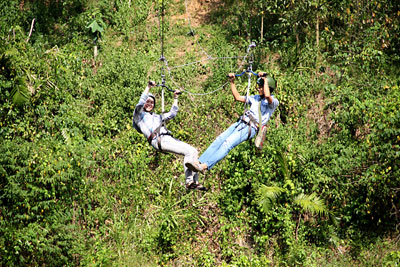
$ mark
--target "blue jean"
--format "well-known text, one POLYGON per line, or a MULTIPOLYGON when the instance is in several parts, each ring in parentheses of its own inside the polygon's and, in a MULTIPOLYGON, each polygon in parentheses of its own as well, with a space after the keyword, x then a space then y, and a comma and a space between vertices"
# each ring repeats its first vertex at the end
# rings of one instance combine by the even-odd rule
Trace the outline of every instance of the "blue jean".
MULTIPOLYGON (((209 170, 217 163, 221 160, 235 147, 248 139, 249 126, 245 123, 240 121, 231 125, 226 131, 219 135, 215 141, 210 145, 204 153, 200 156, 199 161, 203 163, 207 164, 209 170)), ((254 137, 257 131, 251 126, 251 132, 250 139, 254 137)))

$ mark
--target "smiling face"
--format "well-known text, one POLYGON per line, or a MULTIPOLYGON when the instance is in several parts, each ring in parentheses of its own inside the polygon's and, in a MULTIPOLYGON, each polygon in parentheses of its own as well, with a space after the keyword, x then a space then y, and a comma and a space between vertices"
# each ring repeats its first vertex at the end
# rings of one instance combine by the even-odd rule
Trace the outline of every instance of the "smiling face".
POLYGON ((154 106, 154 99, 152 97, 148 97, 144 105, 144 110, 147 112, 151 112, 153 110, 154 106))

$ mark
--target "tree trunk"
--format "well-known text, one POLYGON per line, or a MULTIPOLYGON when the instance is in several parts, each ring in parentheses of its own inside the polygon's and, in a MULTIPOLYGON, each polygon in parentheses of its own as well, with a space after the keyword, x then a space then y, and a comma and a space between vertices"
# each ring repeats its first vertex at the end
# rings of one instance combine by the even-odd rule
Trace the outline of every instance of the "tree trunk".
POLYGON ((263 40, 263 34, 264 20, 264 14, 262 11, 261 24, 261 36, 260 41, 262 44, 263 40))
POLYGON ((320 33, 319 26, 319 15, 317 12, 316 21, 316 46, 317 50, 316 61, 316 71, 317 73, 319 69, 320 53, 319 40, 320 36, 319 38, 320 33))

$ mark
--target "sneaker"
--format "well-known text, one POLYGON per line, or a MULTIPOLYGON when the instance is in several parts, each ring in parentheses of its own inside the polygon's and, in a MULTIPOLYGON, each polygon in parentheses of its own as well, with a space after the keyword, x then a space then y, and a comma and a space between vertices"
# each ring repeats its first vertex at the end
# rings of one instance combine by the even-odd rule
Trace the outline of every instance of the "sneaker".
POLYGON ((201 184, 193 182, 186 184, 186 189, 191 190, 207 191, 208 189, 201 184))
POLYGON ((185 166, 192 171, 196 172, 200 172, 204 174, 205 170, 199 163, 191 162, 187 162, 186 161, 185 166))
POLYGON ((186 185, 186 189, 189 189, 187 190, 191 189, 195 189, 196 185, 196 183, 192 181, 192 182, 187 183, 186 185))
POLYGON ((261 131, 259 131, 255 139, 255 145, 257 149, 261 150, 263 148, 263 144, 265 140, 267 129, 267 127, 266 126, 262 126, 261 131))
POLYGON ((196 184, 196 185, 195 189, 201 191, 206 191, 209 189, 207 188, 201 184, 196 184))

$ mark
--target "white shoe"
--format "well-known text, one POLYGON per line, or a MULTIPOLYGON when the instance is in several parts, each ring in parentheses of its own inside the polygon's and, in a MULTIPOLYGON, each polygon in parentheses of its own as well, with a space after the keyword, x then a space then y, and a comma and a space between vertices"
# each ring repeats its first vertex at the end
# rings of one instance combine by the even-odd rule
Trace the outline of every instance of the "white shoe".
POLYGON ((200 172, 204 174, 205 170, 199 163, 191 162, 190 161, 185 163, 185 166, 192 171, 196 172, 200 172))

